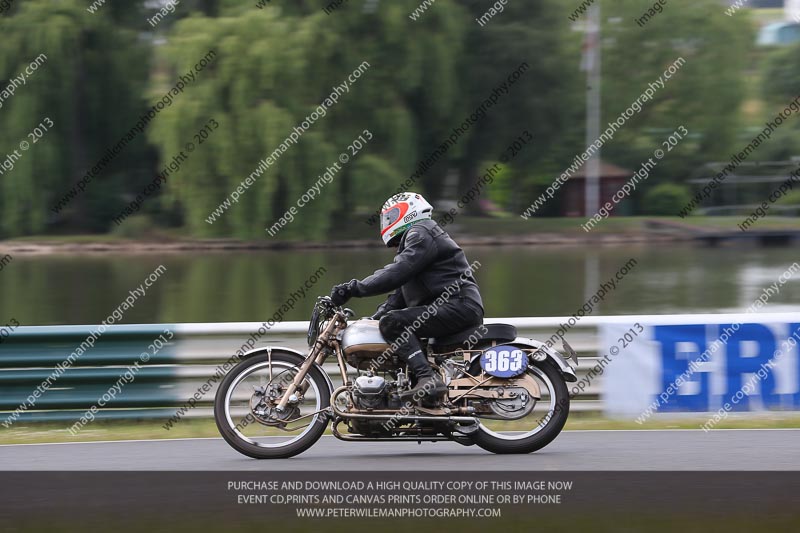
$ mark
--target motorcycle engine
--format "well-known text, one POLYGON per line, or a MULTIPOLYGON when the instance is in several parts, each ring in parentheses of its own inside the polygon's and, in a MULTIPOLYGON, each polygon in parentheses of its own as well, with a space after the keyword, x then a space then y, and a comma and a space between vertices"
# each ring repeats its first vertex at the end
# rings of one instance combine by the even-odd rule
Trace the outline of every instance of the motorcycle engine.
MULTIPOLYGON (((387 382, 382 376, 362 375, 355 380, 352 392, 352 397, 355 409, 359 411, 386 410, 400 407, 400 401, 396 389, 396 382, 387 382)), ((348 423, 352 432, 367 436, 377 437, 386 435, 385 420, 372 420, 352 419, 348 423)))
POLYGON ((362 375, 355 379, 352 395, 356 408, 362 410, 370 410, 386 408, 388 401, 388 397, 387 384, 385 378, 378 376, 362 375))

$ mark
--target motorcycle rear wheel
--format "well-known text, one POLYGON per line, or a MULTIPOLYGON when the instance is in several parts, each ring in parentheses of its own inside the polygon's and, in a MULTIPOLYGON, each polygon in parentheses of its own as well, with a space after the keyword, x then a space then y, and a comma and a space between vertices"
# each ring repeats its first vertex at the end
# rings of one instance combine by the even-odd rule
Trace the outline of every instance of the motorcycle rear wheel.
POLYGON ((534 452, 544 447, 554 440, 564 427, 569 413, 570 399, 565 381, 558 368, 550 361, 534 362, 534 368, 527 371, 533 375, 542 374, 537 377, 552 386, 551 394, 554 401, 542 418, 537 421, 537 427, 527 432, 501 432, 491 430, 479 420, 479 430, 472 435, 473 442, 487 451, 498 454, 525 454, 534 452))

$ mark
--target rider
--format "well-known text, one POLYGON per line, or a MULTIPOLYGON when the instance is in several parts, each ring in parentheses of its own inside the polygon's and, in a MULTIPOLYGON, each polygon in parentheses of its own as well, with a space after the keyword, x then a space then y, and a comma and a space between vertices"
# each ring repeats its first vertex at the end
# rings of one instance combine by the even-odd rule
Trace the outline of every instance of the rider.
POLYGON ((418 337, 445 336, 482 324, 484 311, 479 289, 463 251, 453 240, 432 218, 432 207, 419 193, 405 192, 391 197, 384 203, 381 214, 381 237, 388 248, 397 247, 395 260, 361 281, 354 280, 333 287, 331 298, 336 305, 343 305, 352 297, 367 297, 394 291, 370 318, 380 320, 379 329, 386 340, 396 348, 395 352, 417 378, 416 386, 403 396, 439 400, 446 392, 445 385, 431 367, 423 351, 418 337), (431 304, 444 301, 432 311, 431 304))

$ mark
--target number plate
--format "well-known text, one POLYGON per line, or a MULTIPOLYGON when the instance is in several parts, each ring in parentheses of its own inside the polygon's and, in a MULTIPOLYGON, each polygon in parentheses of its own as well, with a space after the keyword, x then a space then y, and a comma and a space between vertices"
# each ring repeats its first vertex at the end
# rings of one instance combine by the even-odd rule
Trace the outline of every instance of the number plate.
POLYGON ((488 374, 496 377, 509 378, 522 374, 527 369, 528 363, 528 358, 527 354, 517 347, 500 345, 490 348, 483 352, 480 358, 480 364, 482 369, 488 374))

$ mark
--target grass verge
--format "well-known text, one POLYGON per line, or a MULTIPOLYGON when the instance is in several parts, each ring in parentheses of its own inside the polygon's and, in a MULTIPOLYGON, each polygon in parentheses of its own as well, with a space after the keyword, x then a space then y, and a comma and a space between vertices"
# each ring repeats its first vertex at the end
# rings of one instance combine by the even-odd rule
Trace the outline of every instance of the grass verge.
MULTIPOLYGON (((0 444, 22 444, 133 440, 192 438, 216 438, 220 436, 213 419, 188 419, 182 421, 168 431, 164 429, 161 421, 98 421, 88 426, 73 437, 63 425, 50 423, 22 424, 0 431, 0 444)), ((565 430, 617 430, 698 429, 708 418, 703 416, 679 417, 655 417, 642 425, 632 422, 613 420, 594 414, 575 413, 570 415, 565 430)), ((716 425, 716 429, 761 429, 800 428, 800 414, 784 415, 732 416, 716 425)))

